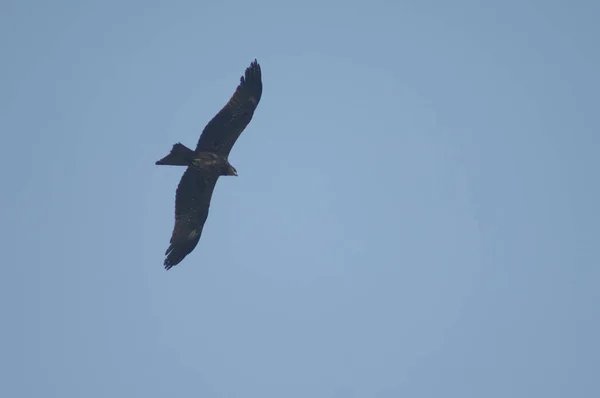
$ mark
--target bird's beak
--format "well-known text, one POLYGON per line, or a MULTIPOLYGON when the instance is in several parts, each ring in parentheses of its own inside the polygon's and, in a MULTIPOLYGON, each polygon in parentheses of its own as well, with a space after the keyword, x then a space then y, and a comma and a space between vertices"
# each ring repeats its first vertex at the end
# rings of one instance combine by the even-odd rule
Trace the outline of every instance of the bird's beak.
POLYGON ((232 170, 232 172, 234 176, 238 176, 238 174, 236 170, 232 170))

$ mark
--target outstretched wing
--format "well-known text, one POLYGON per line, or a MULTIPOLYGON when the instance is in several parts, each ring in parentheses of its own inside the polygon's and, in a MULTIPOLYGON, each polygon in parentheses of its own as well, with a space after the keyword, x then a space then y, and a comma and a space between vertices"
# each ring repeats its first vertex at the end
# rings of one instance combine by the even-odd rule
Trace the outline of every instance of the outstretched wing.
POLYGON ((175 216, 175 224, 170 241, 170 245, 165 253, 166 257, 164 265, 167 270, 181 262, 186 256, 194 250, 201 236, 203 228, 207 218, 212 194, 218 177, 212 178, 208 178, 202 175, 198 170, 188 167, 182 177, 176 191, 175 216))
POLYGON ((240 78, 240 83, 233 95, 228 102, 213 118, 205 127, 200 137, 196 148, 196 152, 205 151, 216 153, 223 156, 228 156, 233 146, 240 135, 250 122, 261 98, 262 92, 262 82, 260 65, 255 59, 245 71, 245 75, 240 78))

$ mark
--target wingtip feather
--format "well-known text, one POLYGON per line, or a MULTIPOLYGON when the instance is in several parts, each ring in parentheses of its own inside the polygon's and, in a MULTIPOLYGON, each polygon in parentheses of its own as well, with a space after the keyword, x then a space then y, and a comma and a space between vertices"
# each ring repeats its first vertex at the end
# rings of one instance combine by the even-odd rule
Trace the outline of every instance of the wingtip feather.
POLYGON ((258 84, 262 85, 262 77, 261 68, 256 58, 255 58, 246 69, 244 74, 240 78, 240 85, 244 85, 248 84, 253 85, 258 84))

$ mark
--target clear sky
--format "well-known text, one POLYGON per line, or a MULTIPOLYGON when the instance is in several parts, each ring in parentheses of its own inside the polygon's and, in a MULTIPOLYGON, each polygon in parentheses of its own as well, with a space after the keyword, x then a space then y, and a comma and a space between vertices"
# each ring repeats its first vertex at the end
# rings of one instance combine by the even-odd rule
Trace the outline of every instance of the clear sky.
POLYGON ((447 398, 591 398, 600 397, 600 309, 599 182, 600 2, 591 1, 296 1, 7 1, 0 4, 0 112, 2 193, 0 200, 3 275, 0 284, 0 396, 9 398, 186 397, 315 398, 447 398), (255 116, 229 156, 240 176, 219 179, 203 236, 195 251, 169 272, 162 265, 172 229, 175 189, 184 168, 154 166, 178 140, 193 148, 203 127, 231 96, 243 71, 255 57, 262 65, 264 92, 255 116))

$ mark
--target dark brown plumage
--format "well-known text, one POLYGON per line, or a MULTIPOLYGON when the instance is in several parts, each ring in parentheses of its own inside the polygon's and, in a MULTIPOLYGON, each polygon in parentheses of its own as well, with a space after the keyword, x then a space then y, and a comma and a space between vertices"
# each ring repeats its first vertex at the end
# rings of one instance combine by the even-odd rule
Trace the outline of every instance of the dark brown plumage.
POLYGON ((233 95, 228 102, 205 127, 194 151, 179 143, 174 144, 170 153, 162 159, 156 162, 157 165, 187 166, 176 189, 175 212, 175 223, 169 247, 165 253, 164 265, 167 270, 181 262, 197 245, 208 215, 212 194, 219 177, 225 175, 237 176, 237 172, 228 160, 229 153, 239 137, 251 120, 261 98, 262 92, 262 79, 260 66, 255 59, 245 71, 233 95))

